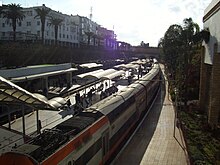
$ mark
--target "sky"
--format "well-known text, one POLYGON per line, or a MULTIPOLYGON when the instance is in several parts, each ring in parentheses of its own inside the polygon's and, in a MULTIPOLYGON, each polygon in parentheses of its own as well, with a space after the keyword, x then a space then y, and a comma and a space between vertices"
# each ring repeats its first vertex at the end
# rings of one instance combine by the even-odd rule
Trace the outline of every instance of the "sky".
POLYGON ((204 15, 204 11, 211 2, 211 0, 144 0, 0 0, 0 4, 7 4, 14 3, 19 4, 23 7, 42 6, 40 5, 44 4, 54 10, 62 12, 64 14, 69 14, 85 16, 89 18, 91 11, 92 6, 92 21, 94 21, 100 25, 110 30, 114 30, 118 41, 123 41, 129 43, 134 46, 140 45, 141 41, 144 41, 144 43, 149 43, 150 46, 157 46, 159 41, 164 35, 164 34, 171 24, 177 24, 182 25, 185 18, 191 17, 195 23, 197 23, 200 27, 201 30, 203 27, 202 19, 204 15))

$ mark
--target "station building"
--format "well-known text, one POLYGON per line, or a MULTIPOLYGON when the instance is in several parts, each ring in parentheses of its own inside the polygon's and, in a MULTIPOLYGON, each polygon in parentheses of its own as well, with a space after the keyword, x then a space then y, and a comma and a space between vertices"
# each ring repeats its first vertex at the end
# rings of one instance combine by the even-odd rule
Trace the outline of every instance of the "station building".
POLYGON ((201 109, 208 113, 208 122, 212 128, 215 128, 220 125, 220 26, 219 22, 220 18, 220 0, 212 0, 212 1, 209 5, 205 10, 203 19, 204 27, 204 31, 205 29, 208 33, 209 31, 209 36, 207 40, 203 41, 202 56, 201 66, 200 87, 200 103, 201 109))

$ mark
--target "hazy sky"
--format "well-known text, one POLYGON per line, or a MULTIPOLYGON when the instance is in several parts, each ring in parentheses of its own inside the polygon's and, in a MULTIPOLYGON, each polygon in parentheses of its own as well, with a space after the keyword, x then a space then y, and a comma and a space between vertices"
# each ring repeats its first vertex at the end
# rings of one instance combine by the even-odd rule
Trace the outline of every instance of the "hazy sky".
POLYGON ((203 26, 202 19, 204 15, 204 11, 207 6, 211 3, 211 0, 0 0, 0 3, 6 4, 13 3, 19 4, 23 7, 27 7, 38 6, 44 4, 54 10, 59 11, 65 14, 69 14, 85 16, 89 18, 91 6, 93 15, 92 20, 105 27, 110 30, 114 30, 117 35, 117 40, 127 42, 133 45, 139 45, 143 41, 150 44, 150 46, 157 46, 159 39, 164 36, 165 32, 171 24, 182 24, 184 18, 192 17, 193 21, 199 24, 201 29, 203 26))

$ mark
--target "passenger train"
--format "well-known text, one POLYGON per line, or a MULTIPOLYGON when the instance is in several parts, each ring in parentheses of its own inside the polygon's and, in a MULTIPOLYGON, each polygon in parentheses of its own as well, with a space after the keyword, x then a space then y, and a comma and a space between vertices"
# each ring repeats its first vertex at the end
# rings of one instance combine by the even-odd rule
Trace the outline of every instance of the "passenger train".
POLYGON ((0 157, 0 164, 5 165, 13 164, 20 165, 35 165, 39 164, 44 165, 83 165, 88 164, 92 165, 99 164, 109 164, 126 142, 126 141, 134 130, 138 123, 148 110, 160 87, 161 72, 160 69, 159 64, 155 63, 152 68, 148 73, 138 80, 114 94, 94 104, 83 111, 78 115, 71 118, 57 125, 52 129, 47 129, 37 136, 21 146, 16 147, 13 151, 4 153, 0 157))

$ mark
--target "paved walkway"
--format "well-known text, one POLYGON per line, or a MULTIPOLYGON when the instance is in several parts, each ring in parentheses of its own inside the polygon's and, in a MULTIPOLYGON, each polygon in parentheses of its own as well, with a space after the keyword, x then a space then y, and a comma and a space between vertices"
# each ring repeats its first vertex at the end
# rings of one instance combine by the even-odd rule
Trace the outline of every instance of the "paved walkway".
POLYGON ((118 158, 113 164, 118 165, 126 165, 124 164, 135 165, 139 164, 146 165, 188 165, 188 158, 185 145, 181 131, 178 127, 174 126, 175 115, 175 111, 172 102, 168 99, 167 84, 162 87, 161 95, 157 99, 149 114, 128 145, 121 154, 118 158))

